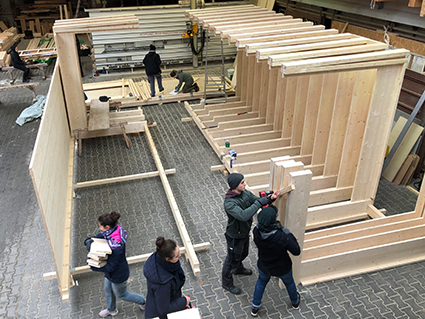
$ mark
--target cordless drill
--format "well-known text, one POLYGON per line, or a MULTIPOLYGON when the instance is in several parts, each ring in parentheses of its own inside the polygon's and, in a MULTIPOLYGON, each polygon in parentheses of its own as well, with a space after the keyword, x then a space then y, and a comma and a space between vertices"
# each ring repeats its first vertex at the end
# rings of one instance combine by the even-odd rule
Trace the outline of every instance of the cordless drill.
POLYGON ((271 195, 275 192, 273 191, 260 191, 259 193, 259 197, 266 197, 271 195))

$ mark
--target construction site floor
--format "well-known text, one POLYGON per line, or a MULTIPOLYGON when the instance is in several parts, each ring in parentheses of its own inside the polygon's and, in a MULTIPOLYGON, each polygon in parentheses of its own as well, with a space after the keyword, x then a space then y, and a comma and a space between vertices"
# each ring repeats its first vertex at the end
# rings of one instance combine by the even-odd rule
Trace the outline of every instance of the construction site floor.
MULTIPOLYGON (((21 111, 32 103, 32 94, 28 89, 3 91, 0 98, 0 201, 2 221, 0 225, 0 318, 98 318, 98 312, 106 306, 102 273, 93 273, 75 276, 78 286, 71 288, 70 303, 62 303, 56 280, 43 281, 43 273, 54 271, 51 253, 29 173, 28 168, 40 121, 36 120, 21 127, 14 123, 21 111)), ((257 277, 256 262, 257 256, 252 242, 245 266, 254 269, 254 275, 236 278, 235 284, 243 289, 239 297, 221 289, 221 269, 226 253, 225 233, 226 217, 223 207, 224 195, 227 189, 226 178, 220 171, 210 171, 211 166, 220 164, 220 161, 196 126, 180 119, 188 116, 183 104, 172 103, 142 107, 147 120, 158 124, 150 130, 165 170, 175 168, 177 173, 167 176, 193 244, 210 242, 211 246, 208 251, 196 253, 200 261, 201 275, 194 278, 189 264, 182 257, 182 265, 187 276, 183 291, 191 296, 192 304, 199 308, 203 319, 222 318, 249 318, 254 288, 257 277)), ((425 318, 425 261, 409 265, 299 288, 301 303, 299 310, 292 309, 287 293, 279 288, 277 280, 271 280, 266 289, 258 318, 386 318, 425 318)), ((119 223, 128 231, 127 257, 154 252, 156 236, 164 236, 182 243, 159 176, 147 179, 76 190, 72 226, 72 267, 85 265, 86 251, 83 240, 97 231, 97 216, 115 209, 123 215, 119 223)), ((145 136, 129 136, 132 147, 127 150, 122 135, 84 140, 82 158, 76 158, 75 182, 149 172, 157 170, 145 136)), ((375 204, 378 208, 386 208, 389 215, 413 210, 417 196, 405 187, 381 180, 375 204)), ((146 294, 146 281, 143 275, 143 263, 130 266, 129 291, 146 294)), ((144 318, 144 314, 136 305, 119 301, 117 305, 119 313, 115 318, 144 318)), ((52 64, 47 70, 48 78, 45 82, 35 75, 32 81, 40 81, 37 94, 47 94, 53 68, 52 64)), ((9 85, 6 72, 0 72, 0 85, 9 85)), ((101 75, 98 79, 85 76, 83 82, 106 81, 101 75)), ((194 74, 203 74, 203 69, 189 70, 194 74)), ((133 79, 140 80, 146 77, 141 74, 133 79)))

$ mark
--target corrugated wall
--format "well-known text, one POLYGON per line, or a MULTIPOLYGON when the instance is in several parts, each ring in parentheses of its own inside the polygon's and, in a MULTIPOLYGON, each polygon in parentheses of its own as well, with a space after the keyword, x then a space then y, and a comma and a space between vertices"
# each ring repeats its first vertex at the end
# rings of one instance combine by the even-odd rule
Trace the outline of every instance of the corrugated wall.
MULTIPOLYGON (((157 52, 161 57, 164 64, 173 64, 181 62, 192 62, 192 53, 189 39, 181 37, 186 31, 186 23, 190 20, 184 16, 184 11, 190 9, 186 7, 171 5, 160 7, 142 7, 120 8, 91 9, 86 10, 91 17, 95 17, 112 15, 133 14, 140 20, 140 27, 138 30, 92 33, 92 40, 96 63, 97 68, 109 68, 135 66, 141 65, 143 58, 147 54, 149 45, 152 43, 157 47, 157 52)), ((208 58, 212 60, 221 58, 220 36, 210 35, 208 58)), ((234 45, 230 46, 225 40, 224 47, 224 52, 225 58, 234 58, 236 55, 236 49, 234 45)), ((198 38, 198 46, 200 48, 201 36, 199 33, 198 38)), ((203 60, 205 55, 205 51, 203 51, 203 60)), ((246 4, 242 2, 239 4, 246 4)))

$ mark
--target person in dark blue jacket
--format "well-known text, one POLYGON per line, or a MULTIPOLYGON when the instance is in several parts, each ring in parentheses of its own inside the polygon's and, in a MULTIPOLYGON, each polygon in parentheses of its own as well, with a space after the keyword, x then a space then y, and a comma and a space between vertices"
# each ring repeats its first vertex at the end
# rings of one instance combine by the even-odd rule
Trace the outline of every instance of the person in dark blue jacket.
POLYGON ((179 258, 181 257, 180 248, 173 240, 162 237, 158 237, 156 241, 156 252, 151 255, 146 262, 143 269, 144 275, 147 279, 147 288, 148 290, 146 300, 145 319, 158 317, 161 319, 167 319, 167 314, 185 309, 190 302, 190 297, 182 295, 182 288, 185 282, 185 276, 180 264, 179 258))
POLYGON ((252 316, 257 317, 261 304, 262 297, 267 284, 272 276, 279 277, 285 285, 291 301, 293 308, 299 308, 300 297, 295 284, 292 273, 292 262, 288 252, 296 256, 300 255, 300 248, 296 239, 292 233, 281 225, 279 221, 276 220, 277 210, 275 206, 269 206, 262 209, 258 215, 258 225, 253 229, 254 241, 258 249, 258 260, 257 264, 259 275, 255 288, 251 311, 252 316))
MULTIPOLYGON (((141 310, 145 310, 145 296, 127 291, 127 281, 129 277, 129 267, 125 256, 127 236, 127 232, 117 223, 120 217, 119 213, 114 211, 99 216, 98 221, 99 227, 101 231, 95 238, 105 238, 113 252, 108 257, 107 264, 103 267, 99 268, 93 267, 89 267, 94 271, 103 272, 105 277, 104 284, 104 288, 107 300, 107 308, 102 310, 99 314, 100 317, 114 316, 118 314, 118 309, 116 309, 116 298, 139 304, 141 310)), ((91 241, 91 236, 85 240, 85 245, 89 248, 91 241)))
POLYGON ((162 79, 160 66, 161 62, 160 56, 156 52, 156 48, 152 43, 150 46, 149 52, 144 58, 143 63, 145 66, 145 71, 148 77, 148 80, 150 84, 151 92, 151 96, 154 97, 155 95, 155 77, 158 84, 158 88, 160 92, 164 91, 164 88, 162 84, 162 79))

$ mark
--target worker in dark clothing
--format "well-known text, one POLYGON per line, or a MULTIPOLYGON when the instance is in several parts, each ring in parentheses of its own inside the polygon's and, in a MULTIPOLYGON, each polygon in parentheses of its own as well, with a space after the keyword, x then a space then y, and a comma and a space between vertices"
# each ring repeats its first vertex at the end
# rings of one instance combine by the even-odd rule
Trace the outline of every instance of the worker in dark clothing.
POLYGON ((262 297, 267 284, 272 276, 279 277, 285 285, 291 301, 293 308, 298 308, 300 303, 300 296, 293 278, 292 271, 292 262, 290 257, 288 251, 293 255, 297 256, 301 253, 299 245, 295 237, 288 229, 283 227, 276 219, 277 214, 277 210, 273 205, 262 209, 258 215, 258 225, 253 229, 254 241, 258 249, 258 261, 257 263, 259 275, 255 288, 251 311, 252 317, 257 317, 261 306, 262 297))
POLYGON ((170 76, 179 80, 179 84, 175 87, 175 91, 179 91, 183 84, 184 82, 184 85, 181 92, 183 93, 198 92, 199 90, 199 86, 194 81, 193 77, 188 73, 181 71, 174 70, 170 72, 170 76))
POLYGON ((235 286, 233 282, 233 275, 252 275, 252 270, 245 268, 242 262, 248 256, 249 244, 249 234, 253 220, 252 218, 258 210, 264 206, 272 203, 281 194, 279 189, 270 196, 264 197, 257 197, 251 192, 245 189, 246 185, 243 174, 233 173, 228 176, 229 189, 225 195, 224 206, 228 219, 225 235, 227 243, 227 254, 222 271, 222 287, 234 294, 241 294, 241 289, 235 286))
POLYGON ((25 62, 21 60, 18 49, 16 45, 12 45, 11 48, 11 58, 12 66, 17 69, 24 71, 23 78, 22 82, 29 82, 29 76, 28 78, 29 70, 26 66, 25 62))
POLYGON ((149 53, 145 57, 143 61, 145 67, 145 71, 148 77, 148 80, 150 84, 151 92, 151 96, 154 97, 155 95, 155 78, 156 78, 158 85, 159 92, 165 91, 162 85, 162 79, 160 66, 161 62, 160 56, 156 52, 156 47, 151 44, 150 46, 149 53))

